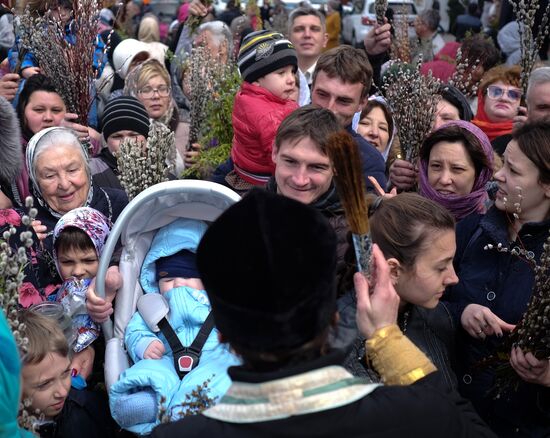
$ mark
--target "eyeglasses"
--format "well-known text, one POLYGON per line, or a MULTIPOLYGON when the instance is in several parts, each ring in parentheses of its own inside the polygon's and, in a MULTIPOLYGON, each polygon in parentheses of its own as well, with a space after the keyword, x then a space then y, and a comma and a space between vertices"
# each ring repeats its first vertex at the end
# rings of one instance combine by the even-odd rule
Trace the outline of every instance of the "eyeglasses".
POLYGON ((505 89, 494 85, 492 85, 487 88, 487 96, 492 99, 497 99, 501 98, 506 91, 506 96, 512 101, 519 101, 522 96, 522 92, 517 89, 505 89))
POLYGON ((150 86, 147 86, 139 90, 139 93, 142 97, 147 98, 152 98, 156 92, 161 97, 168 97, 171 91, 170 87, 166 85, 162 85, 157 88, 154 88, 150 86))

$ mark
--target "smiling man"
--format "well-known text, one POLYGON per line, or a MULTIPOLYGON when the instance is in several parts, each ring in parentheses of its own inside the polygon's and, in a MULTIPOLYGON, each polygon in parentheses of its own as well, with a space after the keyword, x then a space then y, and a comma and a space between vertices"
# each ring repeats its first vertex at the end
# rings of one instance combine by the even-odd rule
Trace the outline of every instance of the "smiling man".
POLYGON ((373 71, 366 54, 363 50, 356 49, 349 46, 340 46, 324 53, 318 60, 313 78, 312 93, 312 103, 329 110, 335 115, 341 127, 345 129, 351 134, 359 148, 362 161, 363 172, 366 182, 367 190, 372 191, 373 187, 367 177, 372 176, 377 180, 381 187, 386 187, 385 162, 380 152, 352 129, 351 125, 354 114, 362 111, 367 102, 369 89, 371 85, 373 71))
POLYGON ((299 7, 290 14, 288 26, 288 31, 289 39, 295 47, 297 54, 299 70, 303 73, 307 81, 308 85, 312 84, 314 69, 323 49, 328 41, 328 34, 326 33, 325 18, 320 12, 313 8, 309 7, 299 7))
POLYGON ((291 113, 281 124, 278 129, 272 153, 272 159, 276 166, 274 176, 268 183, 267 190, 312 206, 325 216, 335 232, 337 237, 337 277, 345 271, 344 255, 348 247, 347 238, 348 226, 333 180, 334 173, 330 160, 327 154, 327 143, 331 134, 338 132, 341 128, 336 117, 331 111, 311 105, 300 108, 291 113))

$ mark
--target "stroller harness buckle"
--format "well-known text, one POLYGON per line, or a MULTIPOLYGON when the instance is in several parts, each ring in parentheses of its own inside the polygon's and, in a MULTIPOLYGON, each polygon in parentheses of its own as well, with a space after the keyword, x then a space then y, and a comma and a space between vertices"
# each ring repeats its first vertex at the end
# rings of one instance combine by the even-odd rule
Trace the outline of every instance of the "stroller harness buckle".
POLYGON ((175 332, 168 321, 166 317, 159 321, 158 325, 168 342, 173 352, 174 363, 176 371, 181 380, 191 371, 198 366, 203 347, 211 332, 214 327, 214 321, 212 313, 210 312, 192 343, 189 347, 184 347, 181 343, 175 332))
MULTIPOLYGON (((178 369, 182 372, 188 373, 197 366, 200 359, 200 353, 198 355, 188 350, 189 351, 184 351, 182 355, 178 357, 178 369)), ((183 349, 186 350, 188 349, 183 349)))

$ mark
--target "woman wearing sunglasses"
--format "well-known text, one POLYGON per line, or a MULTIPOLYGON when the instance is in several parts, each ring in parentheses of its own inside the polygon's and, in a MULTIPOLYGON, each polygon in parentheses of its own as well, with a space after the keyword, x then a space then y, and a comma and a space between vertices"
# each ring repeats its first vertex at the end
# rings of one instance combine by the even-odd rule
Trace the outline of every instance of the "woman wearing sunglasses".
POLYGON ((512 132, 513 124, 513 119, 517 112, 521 102, 522 94, 520 86, 520 76, 521 68, 517 65, 509 67, 501 65, 493 68, 486 73, 481 82, 478 92, 478 103, 476 117, 471 121, 482 130, 488 137, 491 142, 500 136, 507 135, 512 132))

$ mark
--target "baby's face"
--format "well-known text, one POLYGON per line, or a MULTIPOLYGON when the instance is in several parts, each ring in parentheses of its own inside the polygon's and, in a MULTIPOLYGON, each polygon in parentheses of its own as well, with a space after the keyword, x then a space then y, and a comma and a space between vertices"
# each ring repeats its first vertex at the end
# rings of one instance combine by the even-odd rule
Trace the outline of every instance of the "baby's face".
POLYGON ((199 290, 205 290, 201 280, 198 278, 193 278, 171 277, 159 279, 159 291, 163 294, 174 288, 187 286, 188 287, 199 290))

